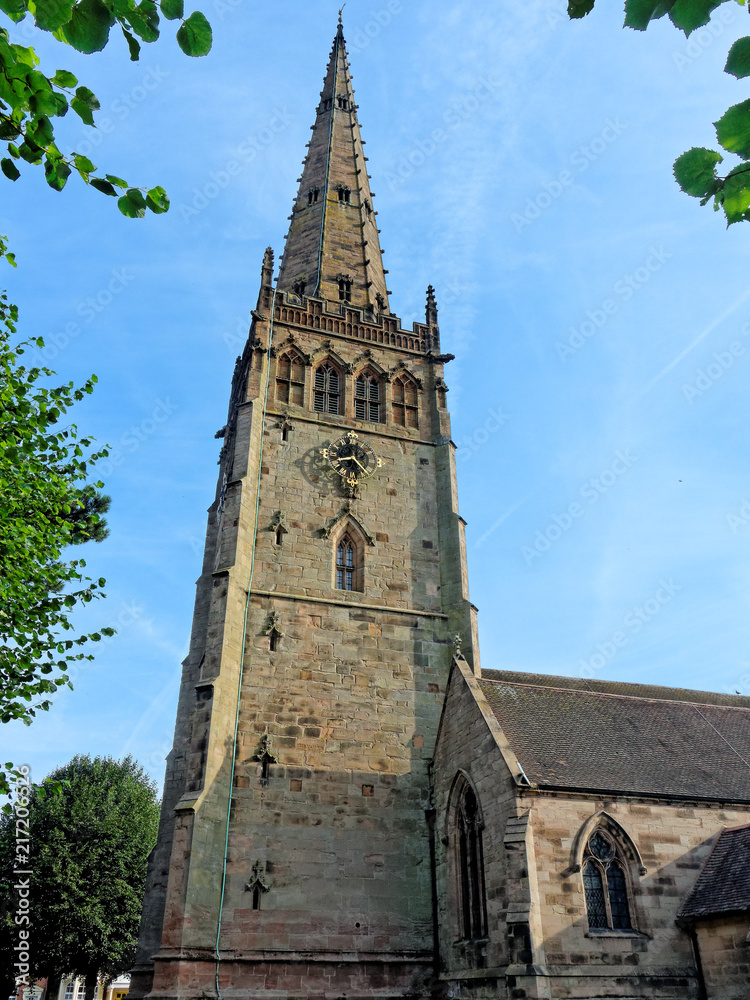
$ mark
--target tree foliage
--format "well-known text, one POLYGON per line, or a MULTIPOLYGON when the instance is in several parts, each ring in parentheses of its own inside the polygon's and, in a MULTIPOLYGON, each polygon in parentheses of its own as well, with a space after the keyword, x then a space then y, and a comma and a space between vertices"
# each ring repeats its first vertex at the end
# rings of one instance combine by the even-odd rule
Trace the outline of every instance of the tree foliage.
MULTIPOLYGON (((723 209, 728 225, 750 219, 750 100, 745 100, 729 108, 714 124, 718 143, 725 152, 734 154, 742 161, 722 176, 717 169, 724 159, 722 152, 701 147, 694 147, 679 156, 674 165, 675 178, 683 192, 700 199, 701 206, 713 199, 714 210, 723 209)), ((736 2, 744 6, 746 0, 625 0, 625 26, 644 31, 650 23, 667 15, 674 25, 688 36, 695 30, 707 24, 713 11, 725 2, 736 2)), ((730 48, 724 71, 740 79, 750 78, 750 35, 736 40, 730 48)), ((580 18, 590 13, 596 0, 568 0, 568 13, 571 18, 580 18)))
POLYGON ((0 958, 9 952, 19 931, 14 919, 17 909, 14 870, 30 870, 30 900, 28 925, 32 976, 57 981, 60 976, 75 975, 87 977, 87 996, 92 995, 97 973, 112 977, 129 970, 133 963, 149 853, 156 839, 159 810, 155 787, 138 763, 128 756, 124 760, 80 755, 52 773, 39 788, 32 788, 29 797, 28 831, 30 850, 28 858, 17 855, 15 817, 7 814, 0 821, 0 958), (51 785, 57 793, 44 794, 51 785))
MULTIPOLYGON (((159 214, 168 211, 169 202, 163 187, 147 190, 129 186, 125 180, 113 174, 96 175, 98 168, 85 156, 76 152, 65 155, 55 141, 55 119, 65 116, 70 109, 86 126, 95 127, 94 114, 101 107, 98 98, 69 71, 61 69, 49 74, 39 69, 40 61, 33 48, 14 43, 8 30, 0 27, 0 141, 6 143, 8 155, 0 160, 0 168, 6 177, 14 181, 20 176, 19 163, 43 166, 46 182, 55 190, 61 191, 74 171, 89 185, 105 195, 116 197, 119 211, 129 218, 143 218, 147 210, 159 214)), ((178 45, 188 56, 204 56, 212 46, 212 29, 204 15, 198 10, 185 17, 184 0, 100 0, 0 0, 0 9, 14 24, 32 16, 37 28, 52 34, 55 39, 85 54, 100 51, 108 44, 111 30, 116 24, 121 30, 133 61, 139 60, 141 44, 154 42, 160 36, 161 20, 181 21, 176 33, 178 45)))
MULTIPOLYGON (((64 560, 62 551, 69 545, 104 538, 107 532, 102 516, 110 500, 101 494, 102 482, 89 482, 93 464, 108 453, 105 448, 94 452, 92 438, 79 437, 76 425, 63 419, 72 405, 94 390, 95 375, 78 388, 72 382, 53 387, 46 382, 54 373, 48 369, 21 364, 27 344, 10 345, 16 331, 17 309, 0 293, 0 723, 18 719, 29 725, 36 712, 50 708, 50 696, 61 686, 70 684, 69 669, 74 662, 93 657, 81 648, 114 632, 110 628, 78 636, 70 618, 73 609, 103 595, 104 579, 92 580, 84 574, 85 559, 64 560)), ((4 776, 0 773, 0 792, 8 791, 4 776)))

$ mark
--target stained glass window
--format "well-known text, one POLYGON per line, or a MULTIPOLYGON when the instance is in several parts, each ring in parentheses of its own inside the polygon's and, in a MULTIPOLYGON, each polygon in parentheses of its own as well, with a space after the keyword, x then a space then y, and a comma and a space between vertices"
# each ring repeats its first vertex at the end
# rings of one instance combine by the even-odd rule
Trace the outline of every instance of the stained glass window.
POLYGON ((591 837, 586 846, 587 857, 584 864, 583 878, 589 930, 632 930, 627 878, 623 865, 618 859, 616 845, 598 829, 591 837))

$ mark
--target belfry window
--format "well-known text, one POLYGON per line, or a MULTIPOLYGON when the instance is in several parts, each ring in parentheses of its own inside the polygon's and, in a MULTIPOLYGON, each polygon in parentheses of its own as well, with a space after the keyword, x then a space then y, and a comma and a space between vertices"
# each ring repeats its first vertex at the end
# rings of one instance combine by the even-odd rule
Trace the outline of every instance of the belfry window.
POLYGON ((315 412, 340 414, 340 374, 331 364, 324 364, 317 368, 314 375, 313 400, 313 405, 315 412))
POLYGON ((582 871, 589 931, 632 930, 627 876, 615 844, 598 828, 590 838, 586 846, 582 871))
POLYGON ((394 423, 400 426, 418 428, 418 393, 417 384, 406 374, 395 379, 392 386, 392 406, 394 423))
POLYGON ((350 195, 351 193, 349 188, 344 186, 339 186, 338 191, 338 199, 340 203, 345 204, 350 204, 350 195))
POLYGON ((338 280, 339 294, 339 301, 351 302, 351 280, 342 278, 338 280))
POLYGON ((293 291, 296 295, 303 296, 305 291, 306 285, 306 281, 302 280, 299 280, 293 283, 293 291))
POLYGON ((317 187, 312 189, 308 193, 308 205, 312 205, 318 201, 319 194, 319 190, 317 187))
POLYGON ((381 385, 379 379, 373 374, 366 372, 359 375, 355 381, 354 405, 356 419, 380 422, 382 414, 381 397, 381 385))
POLYGON ((457 831, 457 865, 459 878, 460 900, 460 917, 462 940, 473 941, 484 939, 487 935, 486 903, 485 899, 481 820, 479 807, 476 795, 467 781, 461 793, 456 815, 457 831))
POLYGON ((276 399, 281 402, 301 406, 304 402, 304 392, 305 372, 304 363, 297 352, 293 350, 285 351, 278 359, 276 378, 276 399))
POLYGON ((348 110, 349 105, 348 98, 339 96, 337 99, 338 107, 343 110, 348 110))

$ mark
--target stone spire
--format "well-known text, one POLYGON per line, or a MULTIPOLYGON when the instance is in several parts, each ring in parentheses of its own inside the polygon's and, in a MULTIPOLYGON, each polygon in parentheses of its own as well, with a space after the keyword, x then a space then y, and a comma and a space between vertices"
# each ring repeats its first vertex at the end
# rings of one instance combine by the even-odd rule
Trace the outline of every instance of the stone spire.
POLYGON ((340 19, 307 152, 280 267, 277 289, 327 299, 332 302, 343 301, 379 312, 389 312, 388 295, 376 221, 348 62, 342 25, 340 19))

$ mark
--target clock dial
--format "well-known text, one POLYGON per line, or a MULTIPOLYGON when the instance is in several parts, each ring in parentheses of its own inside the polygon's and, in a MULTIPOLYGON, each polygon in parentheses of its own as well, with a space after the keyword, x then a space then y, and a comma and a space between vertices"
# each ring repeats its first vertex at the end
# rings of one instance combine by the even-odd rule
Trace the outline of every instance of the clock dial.
POLYGON ((361 442, 355 432, 351 431, 322 451, 323 455, 329 462, 332 467, 341 477, 348 490, 353 492, 361 480, 370 476, 381 465, 381 461, 370 446, 361 442))

